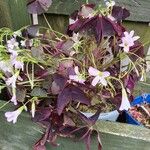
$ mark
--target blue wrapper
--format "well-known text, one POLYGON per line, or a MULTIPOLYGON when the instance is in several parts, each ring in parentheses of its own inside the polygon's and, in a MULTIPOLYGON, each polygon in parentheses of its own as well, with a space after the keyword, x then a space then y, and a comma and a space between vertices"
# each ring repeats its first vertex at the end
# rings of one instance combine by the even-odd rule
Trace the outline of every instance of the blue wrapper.
MULTIPOLYGON (((131 106, 134 106, 140 104, 145 103, 145 102, 150 104, 150 94, 148 93, 149 94, 146 93, 142 95, 135 98, 131 104, 131 106)), ((129 124, 137 125, 141 125, 142 127, 142 124, 132 117, 130 113, 127 111, 125 111, 126 118, 126 122, 129 124)))

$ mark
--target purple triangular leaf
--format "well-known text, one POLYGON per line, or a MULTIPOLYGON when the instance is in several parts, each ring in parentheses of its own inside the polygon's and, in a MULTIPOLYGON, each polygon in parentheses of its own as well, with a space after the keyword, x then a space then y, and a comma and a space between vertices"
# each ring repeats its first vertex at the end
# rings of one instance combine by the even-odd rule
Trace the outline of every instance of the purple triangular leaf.
POLYGON ((93 131, 89 131, 89 132, 85 138, 84 141, 86 145, 86 150, 90 150, 91 148, 91 132, 93 131))
POLYGON ((90 118, 88 118, 83 114, 81 112, 77 111, 78 115, 83 122, 84 120, 84 123, 89 124, 87 125, 91 124, 90 120, 88 119, 90 118))
POLYGON ((112 16, 118 21, 124 20, 126 18, 130 16, 130 12, 125 8, 123 8, 119 6, 114 6, 112 12, 112 16))
POLYGON ((49 119, 49 118, 51 114, 51 109, 49 108, 42 108, 38 110, 35 112, 35 118, 34 116, 33 121, 38 122, 45 121, 43 120, 49 119))
POLYGON ((58 95, 57 104, 57 111, 59 115, 60 115, 65 107, 69 102, 74 101, 82 103, 88 105, 90 105, 90 101, 89 100, 83 91, 79 88, 73 85, 68 85, 67 87, 63 89, 61 93, 58 95))
POLYGON ((55 147, 59 146, 60 145, 56 143, 57 138, 57 134, 51 130, 50 129, 48 140, 47 140, 51 145, 55 147))
POLYGON ((82 113, 78 111, 78 114, 79 116, 82 120, 83 121, 90 126, 94 125, 98 119, 100 113, 99 109, 95 114, 88 118, 83 114, 82 113))
POLYGON ((59 86, 60 90, 62 90, 65 86, 67 82, 67 78, 66 78, 63 76, 59 74, 54 74, 53 78, 56 84, 59 86))
POLYGON ((78 16, 78 12, 80 11, 76 10, 70 15, 70 17, 71 19, 76 20, 78 16))
POLYGON ((99 109, 94 115, 89 118, 89 120, 90 120, 92 125, 94 125, 98 119, 101 111, 99 109))
POLYGON ((46 130, 41 139, 37 142, 35 143, 37 144, 35 144, 33 149, 36 150, 46 150, 45 144, 46 144, 50 131, 50 127, 52 126, 49 125, 46 130))
MULTIPOLYGON (((23 37, 29 38, 33 38, 36 37, 39 30, 39 26, 37 25, 32 25, 28 26, 26 29, 25 28, 22 32, 23 37)), ((29 45, 29 44, 28 43, 28 45, 29 45)))
POLYGON ((98 15, 96 16, 95 16, 89 19, 83 19, 85 20, 81 19, 83 20, 80 19, 73 24, 69 27, 69 30, 76 32, 82 31, 86 31, 91 35, 93 34, 94 35, 97 42, 98 43, 100 42, 103 36, 112 36, 116 34, 119 36, 121 36, 122 32, 122 28, 116 23, 112 21, 106 17, 98 15))
POLYGON ((32 25, 27 27, 27 32, 30 37, 36 37, 39 30, 39 26, 37 25, 32 25))
POLYGON ((38 144, 34 146, 33 149, 34 150, 46 150, 46 147, 43 145, 38 144))
POLYGON ((86 146, 86 150, 90 150, 91 148, 90 149, 91 145, 91 138, 92 130, 90 130, 88 129, 80 139, 80 140, 84 140, 86 146))
POLYGON ((41 14, 47 11, 48 11, 48 10, 52 3, 52 0, 30 0, 27 5, 28 12, 31 14, 41 14))

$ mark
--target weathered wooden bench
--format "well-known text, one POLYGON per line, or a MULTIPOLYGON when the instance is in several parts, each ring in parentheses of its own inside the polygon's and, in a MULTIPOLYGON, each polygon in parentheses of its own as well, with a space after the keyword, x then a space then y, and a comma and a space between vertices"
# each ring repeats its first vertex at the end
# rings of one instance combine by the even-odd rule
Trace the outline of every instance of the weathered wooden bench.
MULTIPOLYGON (((98 130, 101 132, 101 138, 103 145, 103 150, 150 150, 150 130, 143 127, 136 126, 124 124, 122 123, 118 123, 103 121, 99 121, 96 125, 98 130)), ((32 147, 36 140, 41 137, 41 133, 43 132, 43 129, 39 126, 31 121, 31 119, 27 113, 22 113, 19 117, 18 121, 16 124, 8 123, 5 118, 4 115, 5 112, 11 110, 10 104, 4 108, 0 110, 0 150, 32 150, 32 147)), ((83 142, 83 141, 78 142, 74 142, 73 139, 63 138, 59 138, 57 142, 61 145, 58 147, 51 147, 48 143, 47 146, 47 150, 85 150, 85 146, 83 142)), ((97 137, 93 136, 91 147, 92 150, 97 150, 97 143, 95 139, 97 137)), ((5 103, 4 101, 0 101, 0 106, 1 106, 5 103)))

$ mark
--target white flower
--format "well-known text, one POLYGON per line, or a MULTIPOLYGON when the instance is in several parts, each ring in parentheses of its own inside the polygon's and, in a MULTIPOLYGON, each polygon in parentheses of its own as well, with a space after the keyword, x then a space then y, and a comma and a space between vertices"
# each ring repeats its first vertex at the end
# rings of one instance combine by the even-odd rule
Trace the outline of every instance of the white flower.
POLYGON ((34 118, 35 114, 35 102, 33 101, 31 106, 31 110, 32 118, 34 118))
POLYGON ((22 47, 26 47, 26 40, 23 41, 22 39, 20 42, 22 47))
POLYGON ((129 110, 127 109, 131 108, 130 102, 129 102, 127 94, 124 88, 122 90, 122 100, 121 105, 119 109, 120 111, 125 110, 129 110))
POLYGON ((124 37, 122 37, 122 42, 119 46, 124 48, 124 52, 128 53, 129 52, 129 48, 135 44, 133 43, 141 37, 137 36, 132 36, 134 35, 134 31, 132 30, 130 33, 126 32, 124 32, 124 37))
POLYGON ((5 113, 5 117, 6 117, 8 122, 12 122, 11 121, 15 124, 17 121, 18 116, 20 115, 24 108, 24 106, 23 106, 19 108, 15 111, 11 112, 7 112, 5 113))
POLYGON ((16 38, 17 36, 21 36, 21 34, 22 34, 20 30, 16 31, 15 31, 13 36, 16 38))
POLYGON ((107 7, 113 7, 115 5, 115 1, 106 1, 105 3, 107 7))
POLYGON ((22 69, 23 72, 24 67, 24 63, 20 61, 17 60, 17 56, 11 55, 11 61, 12 65, 16 68, 14 69, 22 69))
POLYGON ((22 47, 30 46, 30 48, 33 44, 33 40, 32 39, 30 40, 21 40, 20 42, 22 47))
POLYGON ((14 93, 10 101, 14 103, 14 105, 17 105, 16 93, 14 93))
POLYGON ((101 72, 98 70, 92 67, 90 67, 88 71, 90 75, 91 76, 95 76, 95 77, 92 82, 92 85, 95 86, 99 83, 105 86, 107 86, 107 82, 105 78, 109 77, 110 75, 111 74, 107 71, 103 72, 101 72))
POLYGON ((93 8, 89 7, 85 5, 83 5, 81 9, 80 15, 85 18, 92 18, 94 16, 94 12, 93 8))
POLYGON ((80 74, 78 66, 75 66, 74 70, 76 74, 77 75, 69 75, 69 79, 73 80, 80 83, 84 84, 85 80, 85 79, 82 74, 80 74))
POLYGON ((0 61, 0 70, 2 70, 4 72, 10 72, 11 74, 12 70, 12 66, 9 60, 4 60, 6 61, 0 61))
POLYGON ((29 40, 28 39, 28 44, 31 48, 33 45, 33 39, 29 40))
POLYGON ((9 86, 11 85, 13 88, 16 88, 16 82, 17 78, 16 74, 6 80, 6 85, 9 86))
POLYGON ((7 46, 9 49, 13 49, 18 47, 19 43, 17 42, 15 38, 11 38, 11 39, 7 41, 7 46))
POLYGON ((79 33, 75 34, 77 33, 73 33, 72 40, 76 43, 80 42, 79 41, 79 33))
POLYGON ((16 48, 18 48, 19 43, 17 42, 15 38, 13 38, 7 41, 8 53, 9 51, 12 55, 17 56, 18 54, 16 50, 16 48))
POLYGON ((6 85, 9 86, 10 86, 11 84, 12 88, 16 88, 16 83, 17 79, 21 81, 22 79, 18 74, 18 72, 11 77, 6 80, 6 85))
POLYGON ((73 24, 79 19, 74 20, 70 18, 69 19, 69 25, 73 24))
POLYGON ((18 52, 17 51, 12 49, 8 49, 8 52, 12 54, 13 56, 17 56, 18 54, 18 52))

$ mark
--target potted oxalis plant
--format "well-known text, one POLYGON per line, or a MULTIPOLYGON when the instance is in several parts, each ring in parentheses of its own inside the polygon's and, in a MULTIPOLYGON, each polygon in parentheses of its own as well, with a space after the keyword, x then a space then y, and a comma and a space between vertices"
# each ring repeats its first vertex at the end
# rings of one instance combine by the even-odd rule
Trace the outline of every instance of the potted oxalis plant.
MULTIPOLYGON (((14 111, 5 113, 8 122, 16 123, 19 115, 24 111, 28 111, 31 115, 33 121, 40 123, 46 129, 44 134, 40 140, 34 146, 34 150, 46 150, 45 143, 48 142, 54 146, 58 146, 56 140, 58 136, 67 137, 75 137, 76 134, 85 142, 87 149, 90 149, 90 142, 92 133, 96 131, 98 143, 98 150, 102 149, 100 138, 100 133, 96 129, 95 124, 99 117, 100 113, 115 110, 119 112, 130 109, 130 104, 129 100, 132 100, 132 93, 135 85, 138 80, 143 79, 145 70, 145 61, 143 45, 138 40, 140 36, 134 36, 134 31, 129 31, 122 25, 122 21, 130 15, 128 10, 119 6, 115 6, 115 2, 111 1, 107 1, 105 6, 97 6, 88 3, 81 6, 80 10, 76 11, 71 15, 72 23, 68 27, 66 35, 57 32, 52 29, 48 23, 49 28, 34 26, 28 26, 14 32, 12 30, 4 28, 0 29, 0 66, 1 88, 7 87, 10 98, 9 102, 14 103, 14 111), (88 118, 85 112, 94 114, 88 118)), ((28 9, 29 13, 34 13, 41 14, 51 5, 51 0, 43 1, 38 0, 28 2, 28 9)))

